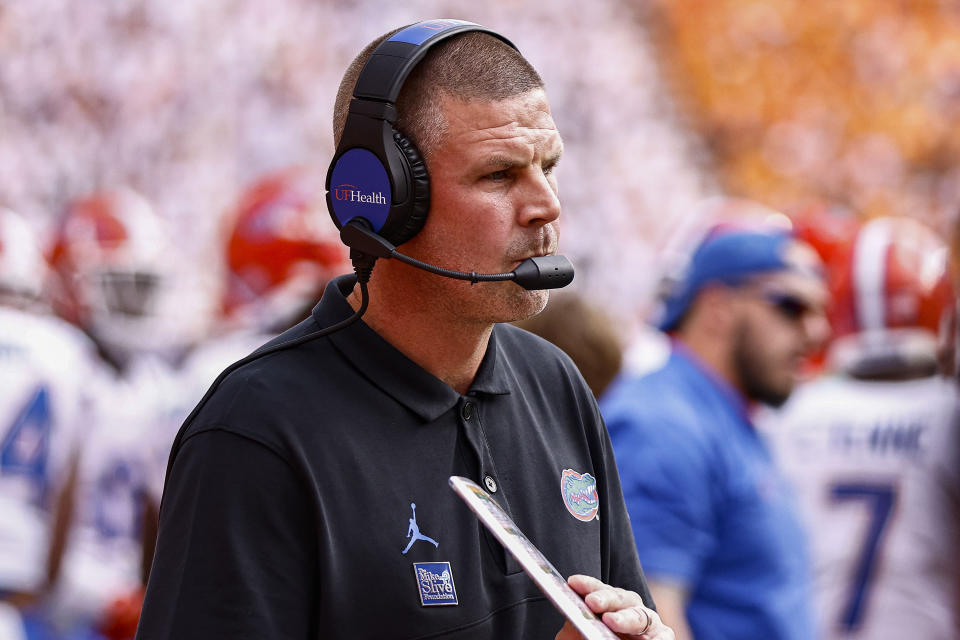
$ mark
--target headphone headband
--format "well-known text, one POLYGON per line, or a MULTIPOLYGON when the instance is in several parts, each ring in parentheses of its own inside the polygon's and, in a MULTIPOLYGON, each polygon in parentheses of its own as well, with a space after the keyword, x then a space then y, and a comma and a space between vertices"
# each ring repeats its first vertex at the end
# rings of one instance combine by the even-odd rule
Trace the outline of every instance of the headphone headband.
POLYGON ((515 49, 515 45, 502 35, 484 26, 466 21, 450 19, 434 19, 413 24, 399 31, 379 45, 371 55, 361 72, 356 83, 353 94, 355 98, 395 103, 401 89, 408 76, 433 45, 460 33, 472 31, 484 32, 496 37, 515 49))
POLYGON ((397 246, 413 237, 424 225, 429 208, 430 188, 426 164, 415 145, 393 126, 398 117, 394 104, 408 76, 434 44, 464 32, 477 31, 490 34, 516 50, 510 41, 490 29, 474 23, 459 20, 441 19, 420 22, 404 28, 383 41, 376 47, 357 78, 343 131, 328 172, 326 183, 328 209, 338 229, 355 217, 366 219, 373 231, 397 246))

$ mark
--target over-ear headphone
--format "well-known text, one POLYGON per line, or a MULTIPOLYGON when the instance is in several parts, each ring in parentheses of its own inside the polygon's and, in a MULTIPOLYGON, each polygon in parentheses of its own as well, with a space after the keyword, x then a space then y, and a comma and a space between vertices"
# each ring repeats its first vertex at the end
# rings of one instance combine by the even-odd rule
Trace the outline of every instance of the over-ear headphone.
POLYGON ((424 226, 430 206, 430 182, 426 164, 415 145, 394 126, 397 116, 395 103, 406 79, 432 46, 460 33, 472 31, 489 33, 516 49, 509 40, 492 30, 477 24, 460 20, 442 19, 420 22, 404 28, 383 41, 373 52, 357 79, 341 139, 327 173, 326 184, 328 209, 336 226, 341 228, 354 218, 364 218, 369 224, 372 231, 395 246, 413 238, 424 226))

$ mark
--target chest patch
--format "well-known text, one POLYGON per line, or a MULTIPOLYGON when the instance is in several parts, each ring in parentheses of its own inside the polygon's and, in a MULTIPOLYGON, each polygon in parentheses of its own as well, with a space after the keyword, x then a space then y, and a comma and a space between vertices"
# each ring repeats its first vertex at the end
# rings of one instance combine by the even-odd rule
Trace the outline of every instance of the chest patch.
POLYGON ((406 555, 411 548, 416 542, 421 541, 431 544, 436 548, 440 545, 437 541, 421 532, 416 519, 416 503, 411 503, 412 516, 408 521, 407 537, 409 541, 401 553, 406 555))
POLYGON ((571 469, 564 469, 561 475, 561 490, 564 503, 568 511, 577 519, 586 522, 598 517, 599 501, 595 478, 588 473, 581 474, 571 469))
POLYGON ((450 562, 425 562, 413 564, 418 589, 422 606, 458 605, 458 601, 453 578, 450 562))

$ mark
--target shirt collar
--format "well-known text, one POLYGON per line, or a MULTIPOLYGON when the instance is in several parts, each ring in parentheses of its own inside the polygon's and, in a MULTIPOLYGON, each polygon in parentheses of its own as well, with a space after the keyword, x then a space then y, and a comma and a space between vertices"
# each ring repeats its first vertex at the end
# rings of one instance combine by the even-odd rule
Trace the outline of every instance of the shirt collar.
MULTIPOLYGON (((329 335, 331 342, 350 364, 382 391, 426 421, 433 421, 458 404, 461 396, 451 387, 425 370, 394 347, 361 320, 329 335)), ((353 310, 346 299, 355 284, 355 275, 345 275, 332 280, 326 288, 320 302, 314 308, 312 314, 319 327, 328 327, 352 315, 353 310)), ((510 393, 505 367, 508 360, 497 345, 496 327, 492 334, 488 347, 469 392, 496 394, 510 393)))
POLYGON ((509 371, 513 369, 509 355, 498 337, 503 330, 500 324, 496 324, 491 334, 486 353, 483 359, 470 389, 471 392, 499 395, 509 394, 511 389, 509 371))

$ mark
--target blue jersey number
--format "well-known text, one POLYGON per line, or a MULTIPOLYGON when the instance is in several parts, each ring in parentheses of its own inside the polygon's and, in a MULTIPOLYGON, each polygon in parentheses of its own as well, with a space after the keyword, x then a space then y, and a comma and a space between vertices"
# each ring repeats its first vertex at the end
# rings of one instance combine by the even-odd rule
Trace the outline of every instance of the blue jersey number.
POLYGON ((142 515, 145 504, 145 497, 142 478, 128 461, 113 458, 103 469, 98 477, 96 488, 95 525, 103 538, 115 538, 119 537, 133 539, 139 537, 142 523, 142 515))
POLYGON ((838 622, 841 629, 850 630, 857 628, 861 622, 865 613, 876 561, 880 553, 884 532, 896 501, 896 491, 893 485, 879 483, 838 483, 831 487, 831 497, 834 502, 861 501, 870 508, 870 520, 856 566, 850 592, 838 622))
POLYGON ((42 499, 46 484, 46 478, 52 421, 48 390, 41 385, 31 395, 6 432, 0 445, 0 476, 18 475, 27 477, 36 487, 35 498, 38 502, 42 499))

